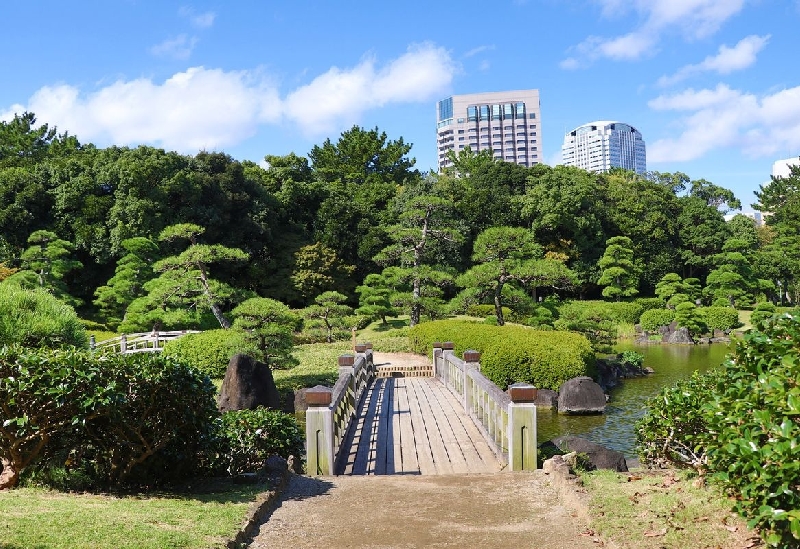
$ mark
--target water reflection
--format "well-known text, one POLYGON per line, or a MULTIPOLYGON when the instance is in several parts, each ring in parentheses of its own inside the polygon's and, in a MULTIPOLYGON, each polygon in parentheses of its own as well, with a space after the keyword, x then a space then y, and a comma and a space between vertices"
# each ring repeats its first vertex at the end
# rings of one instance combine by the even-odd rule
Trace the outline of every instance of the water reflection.
POLYGON ((619 386, 613 390, 605 414, 598 416, 565 416, 543 408, 538 409, 538 440, 541 442, 562 434, 577 435, 622 452, 628 457, 635 457, 635 422, 644 414, 646 402, 658 393, 660 389, 690 375, 695 370, 703 371, 721 364, 729 350, 728 344, 699 345, 651 345, 637 346, 630 342, 617 345, 617 351, 634 350, 645 355, 644 365, 654 369, 655 373, 648 377, 623 380, 619 386))

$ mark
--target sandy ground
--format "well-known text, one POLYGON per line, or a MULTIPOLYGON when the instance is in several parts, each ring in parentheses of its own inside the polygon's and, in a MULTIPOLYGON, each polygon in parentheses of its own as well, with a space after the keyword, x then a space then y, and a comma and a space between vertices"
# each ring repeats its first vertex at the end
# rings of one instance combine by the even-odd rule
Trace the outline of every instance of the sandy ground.
POLYGON ((584 516, 572 502, 563 499, 542 470, 534 473, 503 473, 479 475, 427 476, 325 477, 315 478, 295 475, 274 509, 266 518, 249 547, 255 549, 323 547, 350 548, 421 548, 425 547, 496 548, 519 548, 578 549, 601 546, 587 531, 584 516))

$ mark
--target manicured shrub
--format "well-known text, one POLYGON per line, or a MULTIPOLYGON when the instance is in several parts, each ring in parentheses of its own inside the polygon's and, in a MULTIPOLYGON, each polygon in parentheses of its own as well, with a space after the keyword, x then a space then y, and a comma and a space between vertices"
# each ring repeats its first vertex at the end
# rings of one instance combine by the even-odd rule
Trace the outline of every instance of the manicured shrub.
POLYGON ((643 313, 640 319, 640 324, 643 330, 648 331, 657 331, 659 327, 669 325, 675 318, 675 311, 668 309, 651 309, 643 313))
POLYGON ((728 332, 740 326, 738 310, 729 307, 706 307, 698 309, 699 314, 706 325, 709 331, 718 330, 728 332))
POLYGON ((213 379, 219 379, 223 378, 231 357, 238 353, 253 353, 252 345, 247 341, 243 331, 230 329, 216 329, 188 335, 168 342, 164 347, 163 354, 188 364, 196 368, 213 379))
POLYGON ((634 303, 638 304, 642 309, 642 314, 648 310, 657 309, 663 309, 665 306, 665 302, 661 298, 655 297, 647 298, 643 297, 634 299, 634 303))
POLYGON ((44 290, 33 290, 23 289, 11 284, 3 283, 0 287, 0 345, 10 345, 15 343, 28 347, 48 347, 52 348, 72 346, 84 348, 88 347, 88 339, 84 327, 72 308, 44 290))
POLYGON ((800 453, 800 319, 788 314, 766 322, 762 331, 752 330, 736 342, 734 352, 724 365, 724 376, 717 385, 715 398, 707 405, 706 418, 715 444, 709 448, 709 465, 715 477, 734 498, 737 510, 749 520, 749 525, 760 529, 769 545, 781 547, 797 547, 800 543, 800 453))
POLYGON ((222 414, 219 435, 221 443, 221 451, 218 456, 216 465, 231 475, 249 472, 256 472, 263 467, 267 458, 272 455, 279 455, 287 459, 290 455, 299 460, 304 458, 304 435, 293 416, 280 412, 259 407, 254 410, 229 411, 222 414))
POLYGON ((434 341, 453 341, 455 353, 460 354, 471 348, 482 353, 481 366, 483 374, 502 389, 515 382, 531 383, 540 388, 558 389, 563 382, 575 376, 594 374, 594 353, 588 340, 580 334, 554 331, 539 331, 519 326, 497 326, 454 320, 446 320, 420 324, 408 331, 413 351, 422 354, 429 354, 434 341))
POLYGON ((606 304, 607 309, 609 313, 609 319, 617 323, 625 323, 634 324, 638 323, 641 316, 645 309, 638 302, 611 302, 606 304))
POLYGON ((756 306, 751 315, 751 324, 757 329, 763 329, 768 319, 772 318, 776 311, 775 305, 769 302, 759 302, 756 306))
POLYGON ((691 377, 679 381, 673 385, 662 389, 659 394, 648 402, 646 415, 636 425, 637 450, 643 463, 652 467, 691 467, 703 471, 707 466, 709 444, 714 441, 709 438, 708 427, 703 406, 712 399, 718 383, 722 376, 720 370, 713 370, 703 374, 695 371, 691 377))
POLYGON ((643 306, 636 302, 613 302, 586 300, 588 301, 571 301, 562 303, 558 308, 559 318, 566 320, 581 320, 589 318, 600 319, 610 321, 616 323, 625 323, 634 324, 638 322, 641 315, 645 309, 643 306))
POLYGON ((685 327, 693 339, 700 334, 706 333, 708 329, 704 322, 704 320, 695 304, 690 302, 682 302, 675 307, 675 321, 678 327, 685 327))

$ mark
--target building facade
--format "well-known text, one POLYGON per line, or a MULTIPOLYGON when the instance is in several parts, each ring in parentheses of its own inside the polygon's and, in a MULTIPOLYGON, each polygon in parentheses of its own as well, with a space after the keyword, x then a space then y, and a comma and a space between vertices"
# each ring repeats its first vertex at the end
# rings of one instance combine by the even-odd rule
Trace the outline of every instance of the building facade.
POLYGON ((452 96, 437 103, 437 133, 438 165, 439 169, 453 166, 447 155, 450 150, 457 154, 468 146, 474 152, 490 150, 494 158, 530 167, 541 162, 541 132, 539 90, 532 89, 503 92, 493 92, 452 96))
POLYGON ((562 164, 569 166, 575 166, 593 172, 606 172, 615 167, 626 169, 641 174, 646 173, 646 150, 645 143, 640 132, 630 125, 616 121, 595 121, 581 126, 566 134, 564 140, 562 148, 562 164))

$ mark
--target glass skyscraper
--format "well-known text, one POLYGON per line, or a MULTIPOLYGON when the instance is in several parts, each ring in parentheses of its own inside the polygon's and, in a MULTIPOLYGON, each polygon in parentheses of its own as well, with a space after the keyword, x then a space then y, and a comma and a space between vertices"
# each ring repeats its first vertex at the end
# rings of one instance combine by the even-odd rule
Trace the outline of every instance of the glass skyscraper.
POLYGON ((437 133, 438 167, 442 169, 452 165, 448 157, 448 150, 457 153, 468 146, 474 152, 490 150, 495 158, 531 167, 541 161, 541 131, 539 91, 532 89, 503 92, 493 92, 452 96, 437 103, 437 133))
POLYGON ((607 172, 612 168, 617 167, 633 171, 643 175, 646 171, 646 150, 645 143, 640 132, 635 128, 627 124, 616 121, 595 121, 581 126, 566 134, 564 140, 562 148, 562 165, 575 166, 593 172, 607 172))

